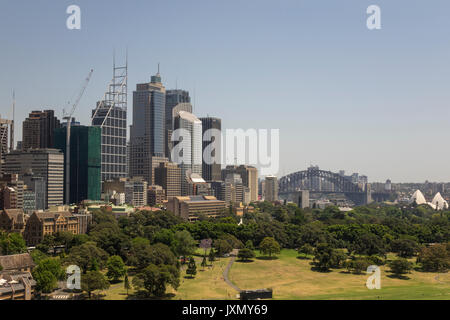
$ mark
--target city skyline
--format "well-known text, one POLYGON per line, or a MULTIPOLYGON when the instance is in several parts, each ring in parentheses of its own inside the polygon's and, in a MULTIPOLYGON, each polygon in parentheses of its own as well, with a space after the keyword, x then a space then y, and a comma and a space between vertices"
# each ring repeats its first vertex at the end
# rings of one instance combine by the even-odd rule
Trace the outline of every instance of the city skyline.
MULTIPOLYGON (((186 13, 181 21, 166 21, 149 13, 153 28, 158 31, 149 36, 152 41, 142 41, 144 34, 138 29, 145 25, 144 9, 166 10, 165 3, 140 3, 134 7, 115 2, 107 8, 112 16, 137 17, 123 23, 122 29, 112 29, 123 36, 136 33, 122 41, 104 37, 111 25, 100 26, 98 21, 104 1, 93 3, 79 1, 83 16, 82 30, 70 31, 65 28, 67 0, 44 8, 37 4, 19 1, 5 4, 0 23, 0 36, 7 45, 0 55, 1 61, 8 61, 0 78, 1 118, 11 118, 12 90, 16 90, 15 141, 22 140, 22 122, 31 111, 53 109, 60 121, 68 100, 72 101, 87 71, 94 67, 94 76, 75 114, 76 119, 85 125, 90 124, 90 111, 102 97, 111 78, 112 55, 115 49, 117 62, 125 61, 125 53, 128 48, 130 74, 129 87, 148 82, 161 62, 162 83, 169 89, 188 90, 192 98, 193 112, 197 117, 211 116, 221 118, 223 128, 280 128, 280 168, 278 177, 307 168, 311 163, 334 172, 344 169, 348 174, 359 172, 368 176, 370 181, 384 181, 389 178, 394 182, 450 181, 446 160, 450 152, 440 144, 450 136, 447 131, 449 110, 446 104, 450 97, 446 89, 446 76, 450 69, 446 59, 450 47, 443 40, 447 34, 445 14, 448 4, 439 1, 431 5, 406 6, 406 0, 393 4, 378 0, 382 11, 383 30, 369 31, 365 26, 367 1, 351 1, 347 4, 327 4, 327 11, 312 2, 295 3, 287 0, 276 7, 267 2, 250 2, 239 6, 240 11, 234 12, 235 2, 216 4, 175 2, 173 10, 186 13), (210 24, 212 28, 201 28, 195 18, 210 24), (228 23, 245 17, 249 18, 247 22, 228 23), (434 151, 431 156, 420 149, 434 151)), ((129 103, 128 126, 132 124, 129 103)), ((132 90, 128 90, 128 100, 132 101, 132 90)))

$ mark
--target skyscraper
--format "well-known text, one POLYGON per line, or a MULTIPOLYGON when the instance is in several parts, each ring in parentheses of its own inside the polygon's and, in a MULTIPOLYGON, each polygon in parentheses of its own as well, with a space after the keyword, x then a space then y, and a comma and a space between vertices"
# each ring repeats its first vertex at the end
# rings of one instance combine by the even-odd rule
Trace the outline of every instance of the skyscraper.
POLYGON ((128 76, 127 69, 127 65, 123 67, 116 67, 114 63, 113 70, 113 78, 108 90, 103 100, 98 102, 96 108, 92 112, 92 125, 101 128, 101 180, 105 181, 128 176, 127 160, 127 80, 128 76))
POLYGON ((64 172, 64 156, 62 151, 55 149, 32 149, 34 150, 18 151, 13 151, 5 156, 4 173, 17 173, 19 176, 31 171, 37 176, 40 176, 44 178, 47 187, 46 194, 46 208, 53 206, 58 206, 63 204, 64 172))
POLYGON ((167 199, 176 196, 181 196, 181 170, 176 163, 169 162, 167 163, 161 163, 160 166, 155 169, 155 184, 161 186, 165 191, 167 199))
POLYGON ((165 120, 165 129, 166 157, 170 159, 170 155, 173 145, 171 141, 171 136, 174 129, 174 119, 179 111, 186 111, 192 113, 191 99, 188 91, 182 90, 167 90, 166 95, 165 120))
POLYGON ((180 165, 181 170, 182 188, 182 195, 189 195, 189 188, 188 181, 186 178, 188 173, 196 173, 201 176, 202 174, 202 123, 194 114, 184 111, 180 111, 175 118, 174 125, 174 130, 181 129, 178 133, 181 135, 181 139, 175 135, 173 137, 175 141, 174 144, 175 149, 181 142, 181 150, 182 154, 177 154, 175 159, 171 159, 180 165), (183 140, 189 138, 183 136, 183 131, 191 136, 189 140, 183 140))
MULTIPOLYGON (((0 118, 0 176, 2 173, 2 166, 4 161, 4 157, 8 152, 8 132, 11 136, 10 139, 10 143, 11 142, 13 138, 13 132, 14 128, 13 125, 13 121, 5 119, 0 118)), ((11 145, 13 144, 11 143, 10 144, 10 149, 12 149, 11 145)))
POLYGON ((245 165, 235 166, 237 165, 229 165, 224 169, 222 171, 222 180, 225 180, 226 176, 230 173, 237 173, 241 176, 243 184, 250 189, 250 201, 258 201, 258 172, 257 168, 251 166, 245 165))
MULTIPOLYGON (((203 178, 207 181, 217 181, 221 179, 221 165, 220 161, 221 157, 220 151, 221 141, 216 142, 217 149, 212 151, 210 155, 212 159, 217 158, 218 162, 217 161, 211 164, 209 164, 204 160, 208 160, 204 157, 202 159, 202 174, 203 178)), ((217 133, 221 134, 220 133, 221 129, 221 119, 217 118, 209 117, 200 118, 202 125, 202 133, 203 137, 206 141, 202 141, 202 153, 205 153, 205 149, 217 138, 221 139, 220 135, 216 136, 212 136, 217 133), (218 131, 215 134, 213 131, 214 129, 218 131)))
POLYGON ((152 185, 154 179, 153 175, 155 166, 153 164, 158 162, 151 158, 158 157, 162 161, 165 156, 165 88, 162 83, 159 71, 156 75, 151 77, 150 83, 138 84, 136 89, 133 93, 133 123, 131 127, 130 148, 130 177, 136 177, 141 176, 152 185))
POLYGON ((46 185, 44 177, 35 175, 30 169, 30 171, 22 175, 23 183, 27 186, 27 190, 33 192, 35 195, 35 210, 44 210, 46 207, 45 199, 46 197, 46 185))
MULTIPOLYGON (((70 174, 70 190, 69 203, 65 198, 65 203, 77 204, 84 200, 100 200, 101 194, 101 130, 99 127, 85 126, 71 126, 70 157, 70 173, 65 172, 65 174, 70 174)), ((66 128, 55 129, 55 148, 62 150, 65 154, 66 146, 66 128)))
POLYGON ((55 116, 53 110, 46 110, 44 111, 32 111, 29 115, 27 119, 23 123, 23 129, 22 127, 23 135, 22 148, 23 150, 32 149, 39 149, 54 148, 54 130, 61 127, 60 121, 55 116))
POLYGON ((278 184, 277 177, 275 176, 266 176, 265 179, 265 200, 270 202, 277 201, 278 199, 278 184))

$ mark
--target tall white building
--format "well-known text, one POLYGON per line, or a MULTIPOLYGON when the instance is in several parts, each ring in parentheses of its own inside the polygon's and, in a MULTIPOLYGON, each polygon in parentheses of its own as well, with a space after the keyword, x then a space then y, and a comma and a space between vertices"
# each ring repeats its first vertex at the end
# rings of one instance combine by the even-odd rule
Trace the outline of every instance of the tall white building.
POLYGON ((147 186, 148 186, 147 182, 140 177, 134 177, 126 180, 125 185, 125 202, 135 207, 141 207, 147 205, 147 186))
POLYGON ((190 173, 196 173, 202 176, 202 123, 196 116, 189 112, 185 111, 181 111, 175 116, 174 125, 174 134, 172 135, 172 139, 174 146, 174 157, 172 160, 180 165, 181 171, 182 188, 181 189, 182 195, 189 195, 189 187, 187 177, 190 173))

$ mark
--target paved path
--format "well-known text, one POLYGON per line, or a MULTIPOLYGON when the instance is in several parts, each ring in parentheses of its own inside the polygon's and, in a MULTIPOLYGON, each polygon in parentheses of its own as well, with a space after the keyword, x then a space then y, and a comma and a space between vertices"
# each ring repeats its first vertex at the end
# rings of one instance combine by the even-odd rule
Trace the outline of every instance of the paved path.
POLYGON ((239 292, 243 291, 235 285, 231 282, 228 276, 230 271, 231 267, 235 261, 236 260, 236 256, 232 256, 228 264, 223 273, 223 276, 226 283, 234 289, 239 292))

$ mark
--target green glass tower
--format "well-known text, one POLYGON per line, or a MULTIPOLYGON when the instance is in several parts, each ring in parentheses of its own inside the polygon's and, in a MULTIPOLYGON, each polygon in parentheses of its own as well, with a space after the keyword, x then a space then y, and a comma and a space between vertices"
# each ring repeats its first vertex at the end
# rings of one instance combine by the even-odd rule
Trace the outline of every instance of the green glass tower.
MULTIPOLYGON (((71 129, 70 152, 70 204, 77 204, 84 200, 100 200, 101 196, 101 127, 96 127, 73 125, 72 123, 71 129)), ((66 146, 66 127, 55 129, 55 148, 62 150, 65 154, 66 146)))

